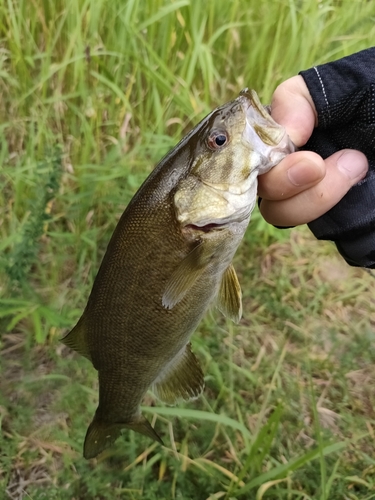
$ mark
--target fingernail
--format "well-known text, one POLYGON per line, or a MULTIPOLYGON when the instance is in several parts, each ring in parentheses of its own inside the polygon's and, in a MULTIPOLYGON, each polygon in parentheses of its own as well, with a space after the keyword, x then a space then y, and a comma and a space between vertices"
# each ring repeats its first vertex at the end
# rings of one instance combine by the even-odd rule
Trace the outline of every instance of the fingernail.
POLYGON ((368 162, 366 156, 358 151, 350 150, 344 152, 337 160, 337 166, 340 171, 346 175, 351 179, 356 179, 365 176, 368 168, 368 162))
POLYGON ((321 176, 320 172, 315 164, 311 162, 307 161, 303 161, 294 166, 290 168, 287 172, 288 177, 291 183, 296 186, 306 185, 318 180, 321 176))

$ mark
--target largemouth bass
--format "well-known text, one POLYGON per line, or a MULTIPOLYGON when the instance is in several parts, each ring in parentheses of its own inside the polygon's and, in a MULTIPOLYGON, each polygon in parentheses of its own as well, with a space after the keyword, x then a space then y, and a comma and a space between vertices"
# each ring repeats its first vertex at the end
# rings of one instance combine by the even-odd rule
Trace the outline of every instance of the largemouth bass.
POLYGON ((242 312, 240 285, 231 262, 249 222, 256 200, 258 174, 265 173, 294 149, 283 128, 275 122, 261 104, 255 92, 245 88, 238 98, 216 109, 205 118, 163 158, 132 199, 121 217, 109 243, 83 314, 74 328, 62 341, 92 362, 99 375, 99 405, 87 432, 84 445, 84 458, 93 458, 113 443, 125 427, 148 436, 162 443, 161 439, 140 411, 141 401, 149 388, 163 401, 170 404, 199 397, 204 387, 204 377, 198 361, 191 349, 189 339, 213 301, 225 315, 236 322, 240 320, 242 312))

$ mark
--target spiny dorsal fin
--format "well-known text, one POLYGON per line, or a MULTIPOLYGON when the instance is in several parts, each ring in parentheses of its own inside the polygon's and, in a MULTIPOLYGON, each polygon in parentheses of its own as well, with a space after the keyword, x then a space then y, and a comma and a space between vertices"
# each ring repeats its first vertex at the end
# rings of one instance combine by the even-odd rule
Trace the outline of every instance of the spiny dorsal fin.
POLYGON ((87 342, 86 338, 86 327, 83 315, 80 319, 76 325, 65 337, 61 339, 61 342, 77 352, 88 359, 92 362, 91 356, 87 342))
POLYGON ((236 323, 240 321, 242 314, 242 295, 240 285, 235 270, 231 264, 226 270, 223 275, 217 298, 217 307, 224 315, 236 323))
POLYGON ((155 394, 159 399, 168 404, 173 405, 182 400, 186 401, 197 398, 202 392, 204 388, 204 376, 198 360, 191 350, 191 345, 189 342, 185 347, 170 363, 159 376, 153 384, 152 389, 155 394))
POLYGON ((197 280, 204 270, 209 261, 210 255, 204 255, 204 244, 201 242, 183 259, 171 276, 167 283, 162 299, 163 306, 167 309, 172 309, 177 303, 181 301, 197 280))

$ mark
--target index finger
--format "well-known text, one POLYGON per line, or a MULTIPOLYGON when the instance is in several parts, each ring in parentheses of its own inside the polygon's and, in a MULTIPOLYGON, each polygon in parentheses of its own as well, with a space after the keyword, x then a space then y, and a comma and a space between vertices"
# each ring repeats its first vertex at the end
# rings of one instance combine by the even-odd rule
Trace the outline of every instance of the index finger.
POLYGON ((289 198, 309 188, 320 181, 325 176, 325 164, 322 158, 314 152, 306 151, 299 151, 291 154, 285 157, 280 163, 265 174, 258 176, 258 194, 261 198, 269 200, 281 200, 289 198))

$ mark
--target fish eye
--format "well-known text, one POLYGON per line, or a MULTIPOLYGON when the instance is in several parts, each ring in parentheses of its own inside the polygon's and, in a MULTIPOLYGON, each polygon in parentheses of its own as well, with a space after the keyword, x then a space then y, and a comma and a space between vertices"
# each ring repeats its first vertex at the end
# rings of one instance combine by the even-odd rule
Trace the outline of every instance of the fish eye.
POLYGON ((228 136, 226 132, 222 131, 215 131, 208 137, 207 144, 209 148, 213 150, 217 150, 223 147, 228 141, 228 136))

